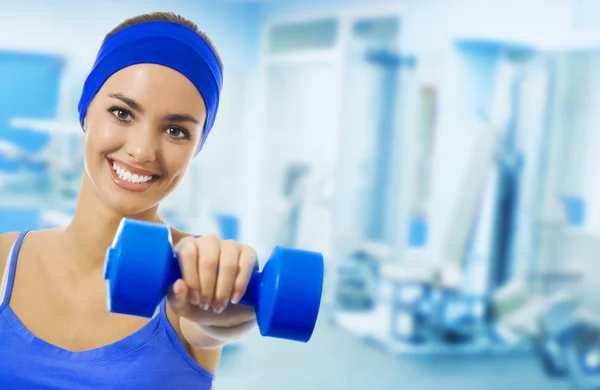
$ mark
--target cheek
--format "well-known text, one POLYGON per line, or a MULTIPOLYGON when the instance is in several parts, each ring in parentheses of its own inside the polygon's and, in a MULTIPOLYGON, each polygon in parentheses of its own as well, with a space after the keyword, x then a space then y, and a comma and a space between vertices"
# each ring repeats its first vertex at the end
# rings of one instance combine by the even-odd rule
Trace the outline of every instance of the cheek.
POLYGON ((95 123, 95 126, 91 126, 86 135, 86 152, 100 153, 114 150, 120 147, 123 143, 124 132, 116 125, 112 123, 95 123))
POLYGON ((184 175, 190 165, 191 159, 191 154, 187 149, 183 152, 181 145, 176 146, 167 144, 163 148, 162 153, 161 164, 165 170, 172 177, 180 181, 180 177, 184 175))
POLYGON ((189 166, 189 160, 184 157, 180 152, 179 155, 173 155, 168 164, 168 170, 175 176, 180 176, 184 174, 187 170, 189 166))

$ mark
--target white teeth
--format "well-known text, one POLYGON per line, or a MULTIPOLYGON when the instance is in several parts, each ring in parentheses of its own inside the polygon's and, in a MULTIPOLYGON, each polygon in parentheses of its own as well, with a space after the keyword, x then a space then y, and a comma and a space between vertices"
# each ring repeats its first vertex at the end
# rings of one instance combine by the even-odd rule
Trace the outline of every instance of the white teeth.
POLYGON ((112 168, 117 174, 121 179, 133 183, 144 183, 150 181, 154 176, 148 176, 133 174, 122 167, 113 162, 112 168))

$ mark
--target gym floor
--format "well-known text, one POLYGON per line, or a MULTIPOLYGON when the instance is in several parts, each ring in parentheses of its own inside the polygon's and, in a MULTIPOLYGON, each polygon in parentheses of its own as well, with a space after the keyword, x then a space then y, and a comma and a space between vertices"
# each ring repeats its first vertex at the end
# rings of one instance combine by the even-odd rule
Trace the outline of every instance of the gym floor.
POLYGON ((544 375, 538 363, 533 357, 517 356, 474 356, 470 357, 450 356, 443 358, 396 358, 379 349, 366 344, 359 339, 325 320, 320 320, 314 335, 309 344, 295 343, 260 337, 257 332, 246 339, 238 346, 225 350, 216 378, 215 390, 237 390, 242 389, 255 390, 396 390, 400 389, 435 390, 458 389, 497 390, 565 390, 570 388, 568 383, 563 380, 553 380, 544 375))

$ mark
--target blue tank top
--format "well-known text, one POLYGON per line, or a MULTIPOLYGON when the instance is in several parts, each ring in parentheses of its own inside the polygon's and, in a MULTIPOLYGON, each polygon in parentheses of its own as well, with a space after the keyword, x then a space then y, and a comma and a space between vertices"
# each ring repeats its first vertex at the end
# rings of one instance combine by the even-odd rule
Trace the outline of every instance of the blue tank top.
POLYGON ((28 330, 8 305, 13 285, 18 254, 21 244, 27 233, 23 232, 19 236, 8 258, 7 271, 4 276, 6 287, 0 306, 0 389, 58 389, 62 390, 81 389, 108 389, 149 390, 186 389, 209 390, 213 388, 213 373, 196 363, 188 353, 166 315, 164 299, 158 313, 142 328, 133 334, 111 344, 95 349, 78 352, 71 352, 50 344, 38 338, 28 330))

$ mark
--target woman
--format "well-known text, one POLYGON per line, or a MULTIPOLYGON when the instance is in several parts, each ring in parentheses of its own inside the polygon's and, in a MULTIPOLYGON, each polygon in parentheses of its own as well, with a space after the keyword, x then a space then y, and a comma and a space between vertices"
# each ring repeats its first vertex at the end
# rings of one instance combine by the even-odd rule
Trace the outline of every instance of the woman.
POLYGON ((214 122, 222 83, 222 63, 214 47, 192 22, 171 13, 152 13, 126 20, 107 35, 84 86, 79 106, 80 120, 85 133, 85 170, 74 215, 70 224, 64 228, 8 233, 0 236, 0 266, 4 271, 0 299, 0 388, 5 389, 181 389, 184 384, 195 389, 211 389, 222 346, 229 340, 242 337, 257 326, 251 309, 236 304, 243 294, 256 261, 255 251, 249 246, 211 236, 198 237, 170 228, 184 277, 175 283, 156 315, 151 320, 108 312, 103 274, 104 254, 114 238, 117 227, 123 216, 162 223, 158 210, 160 201, 175 189, 193 158, 200 150, 214 122))

